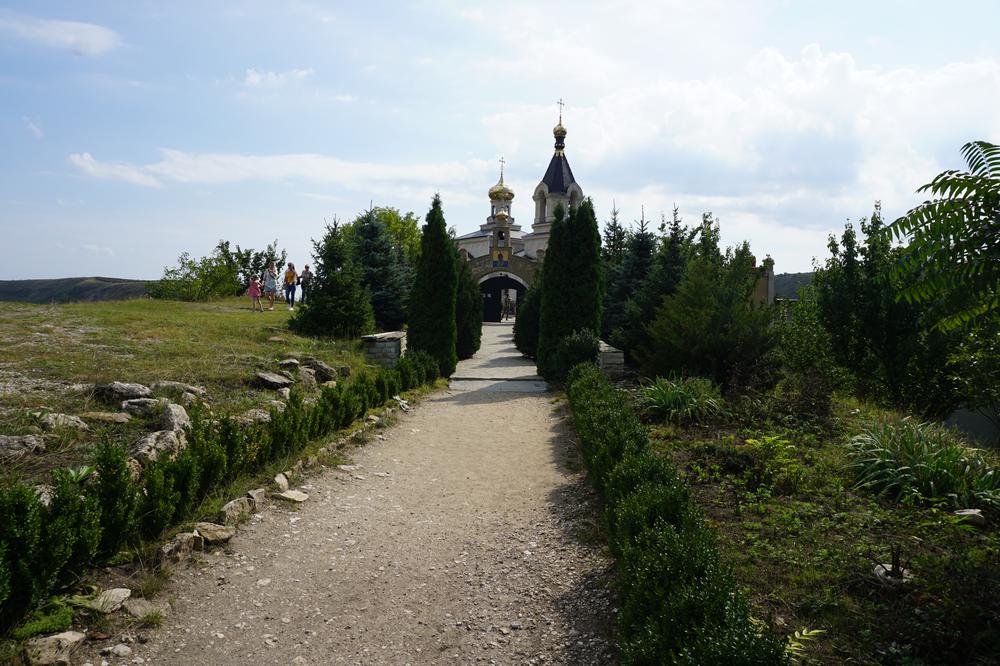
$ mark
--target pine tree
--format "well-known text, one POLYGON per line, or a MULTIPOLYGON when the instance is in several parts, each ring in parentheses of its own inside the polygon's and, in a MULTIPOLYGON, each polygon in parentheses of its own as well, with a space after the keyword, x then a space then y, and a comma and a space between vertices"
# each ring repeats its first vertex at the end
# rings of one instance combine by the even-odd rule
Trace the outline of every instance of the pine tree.
POLYGON ((319 241, 313 241, 314 251, 315 274, 310 289, 310 297, 307 303, 299 308, 289 324, 292 329, 303 333, 327 335, 349 338, 371 332, 374 327, 374 317, 369 293, 362 283, 362 272, 353 259, 343 235, 342 228, 335 220, 333 225, 327 225, 324 237, 319 241))
POLYGON ((602 255, 606 271, 609 271, 621 263, 625 255, 629 236, 628 229, 618 221, 619 210, 613 206, 611 213, 611 219, 606 223, 603 236, 602 255))
POLYGON ((354 221, 352 239, 355 260, 362 272, 362 282, 369 291, 377 329, 385 331, 401 329, 406 319, 406 308, 412 276, 400 249, 394 246, 386 226, 376 215, 374 210, 369 210, 354 221))
POLYGON ((456 323, 457 329, 456 352, 459 359, 471 358, 480 347, 483 317, 483 304, 482 293, 468 266, 468 261, 460 257, 456 257, 458 268, 458 282, 456 302, 456 323))
POLYGON ((656 244, 656 238, 649 228, 647 221, 643 217, 638 223, 638 229, 629 238, 624 255, 620 263, 612 269, 608 275, 602 320, 604 339, 617 344, 614 338, 623 337, 623 328, 626 323, 628 301, 633 297, 646 278, 653 260, 656 244))
POLYGON ((561 206, 557 206, 543 266, 540 320, 537 359, 539 372, 544 376, 553 376, 552 356, 562 338, 574 332, 588 330, 598 334, 600 328, 603 291, 600 237, 592 202, 588 199, 566 216, 561 206))
POLYGON ((458 275, 455 251, 447 230, 439 196, 435 195, 423 229, 420 256, 417 265, 415 281, 411 291, 408 334, 407 339, 409 348, 428 352, 438 361, 441 375, 447 377, 453 373, 457 364, 456 345, 457 334, 456 319, 456 306, 458 275))

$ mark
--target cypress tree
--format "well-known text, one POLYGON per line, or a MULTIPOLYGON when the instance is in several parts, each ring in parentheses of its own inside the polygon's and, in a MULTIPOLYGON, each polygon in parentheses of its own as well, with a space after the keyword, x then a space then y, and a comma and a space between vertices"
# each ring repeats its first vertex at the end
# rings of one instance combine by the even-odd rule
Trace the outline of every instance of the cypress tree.
POLYGON ((336 222, 332 225, 327 225, 324 237, 318 242, 314 241, 314 261, 316 269, 307 303, 299 309, 289 323, 291 329, 304 333, 330 335, 337 337, 354 337, 371 332, 375 324, 369 293, 362 283, 362 272, 353 259, 340 225, 336 222))
POLYGON ((384 331, 401 329, 406 319, 406 308, 412 276, 400 249, 394 246, 386 226, 377 216, 374 210, 369 210, 354 221, 352 239, 355 259, 361 270, 362 282, 369 291, 376 327, 384 331))
POLYGON ((471 358, 480 347, 483 316, 483 304, 482 293, 468 266, 468 261, 455 254, 458 267, 458 282, 456 302, 456 323, 457 329, 456 352, 459 359, 471 358))
POLYGON ((541 283, 542 279, 540 271, 532 286, 526 292, 524 298, 518 302, 518 307, 513 329, 514 342, 517 349, 526 356, 534 359, 537 355, 540 319, 541 283))
POLYGON ((457 364, 456 345, 457 334, 456 317, 456 305, 458 274, 456 258, 453 242, 449 237, 439 196, 435 195, 423 229, 420 255, 410 299, 409 326, 407 336, 408 348, 425 351, 438 361, 441 375, 447 377, 453 373, 457 364))
POLYGON ((598 336, 600 329, 603 294, 600 236, 592 203, 588 198, 567 216, 561 206, 556 206, 543 268, 539 334, 537 361, 539 372, 544 376, 553 376, 552 357, 561 339, 574 332, 588 330, 598 336))

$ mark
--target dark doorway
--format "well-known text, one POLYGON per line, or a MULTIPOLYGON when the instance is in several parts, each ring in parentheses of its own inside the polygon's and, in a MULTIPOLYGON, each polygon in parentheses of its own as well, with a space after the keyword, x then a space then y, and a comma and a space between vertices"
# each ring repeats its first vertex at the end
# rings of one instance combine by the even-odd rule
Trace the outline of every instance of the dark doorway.
POLYGON ((509 296, 511 302, 516 303, 523 298, 526 288, 518 281, 506 276, 490 278, 480 284, 484 305, 483 320, 489 322, 501 322, 505 295, 509 296))

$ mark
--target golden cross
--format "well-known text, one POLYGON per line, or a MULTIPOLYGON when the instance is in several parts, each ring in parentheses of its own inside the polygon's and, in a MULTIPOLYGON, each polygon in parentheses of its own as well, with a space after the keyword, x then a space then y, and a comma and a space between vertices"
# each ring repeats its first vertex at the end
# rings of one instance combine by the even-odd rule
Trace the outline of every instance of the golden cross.
POLYGON ((559 112, 559 122, 561 125, 562 117, 562 112, 563 108, 565 105, 562 99, 561 98, 556 102, 560 109, 559 112))
POLYGON ((498 159, 501 167, 501 172, 500 176, 502 181, 504 171, 505 159, 502 157, 498 159))

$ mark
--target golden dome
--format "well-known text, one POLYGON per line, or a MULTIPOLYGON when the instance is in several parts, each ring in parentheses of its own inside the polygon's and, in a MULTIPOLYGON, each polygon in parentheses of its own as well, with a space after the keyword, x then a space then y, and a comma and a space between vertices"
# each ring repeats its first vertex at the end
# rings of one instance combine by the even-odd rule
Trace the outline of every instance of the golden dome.
POLYGON ((502 173, 500 179, 497 184, 490 188, 488 192, 490 200, 494 200, 511 201, 514 197, 514 192, 504 182, 502 173))
POLYGON ((506 210, 502 208, 494 216, 495 220, 499 223, 504 224, 509 221, 509 215, 506 210))
POLYGON ((562 124, 560 118, 560 122, 553 128, 553 133, 554 137, 558 139, 562 139, 566 137, 567 133, 566 128, 562 124))

